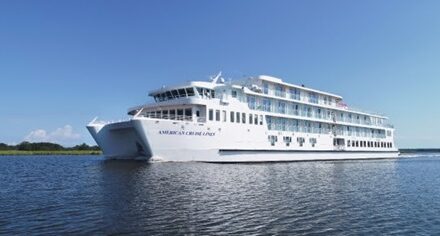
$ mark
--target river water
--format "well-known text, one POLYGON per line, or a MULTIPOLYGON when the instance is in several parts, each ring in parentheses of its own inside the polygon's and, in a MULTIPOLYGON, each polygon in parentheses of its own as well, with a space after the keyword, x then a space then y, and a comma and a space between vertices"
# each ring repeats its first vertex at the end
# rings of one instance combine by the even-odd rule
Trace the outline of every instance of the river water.
POLYGON ((440 154, 417 154, 394 160, 328 161, 251 164, 162 163, 149 163, 133 161, 105 161, 101 156, 32 156, 0 157, 0 234, 131 234, 135 235, 156 234, 290 234, 301 235, 308 234, 343 235, 411 234, 440 235, 440 154))

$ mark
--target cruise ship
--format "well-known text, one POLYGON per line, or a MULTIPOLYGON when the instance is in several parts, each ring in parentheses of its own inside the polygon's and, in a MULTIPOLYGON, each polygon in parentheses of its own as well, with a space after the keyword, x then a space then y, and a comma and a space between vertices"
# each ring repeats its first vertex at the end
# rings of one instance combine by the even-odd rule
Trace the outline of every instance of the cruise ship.
POLYGON ((153 102, 128 109, 129 120, 114 122, 106 122, 95 119, 87 125, 88 130, 102 150, 105 157, 111 159, 131 159, 153 161, 175 161, 220 162, 224 163, 253 162, 366 159, 395 158, 400 154, 394 142, 394 129, 386 116, 354 109, 347 105, 339 95, 285 82, 281 79, 264 75, 246 78, 234 81, 225 81, 219 73, 206 81, 192 81, 172 86, 164 86, 149 93, 153 102))

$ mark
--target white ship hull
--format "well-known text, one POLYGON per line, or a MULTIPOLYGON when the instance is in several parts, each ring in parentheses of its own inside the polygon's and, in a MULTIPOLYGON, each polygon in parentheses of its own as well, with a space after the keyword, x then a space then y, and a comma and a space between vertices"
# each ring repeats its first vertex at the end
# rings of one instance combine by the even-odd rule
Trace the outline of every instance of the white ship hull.
MULTIPOLYGON (((337 150, 331 145, 325 145, 334 137, 330 134, 322 134, 318 135, 307 134, 311 137, 316 137, 321 144, 314 147, 308 146, 299 147, 294 145, 288 147, 282 142, 273 146, 268 143, 266 138, 268 133, 262 126, 251 127, 208 125, 182 121, 152 119, 147 118, 135 118, 128 121, 105 124, 93 122, 87 126, 93 137, 102 149, 106 159, 127 159, 153 161, 184 162, 192 161, 201 162, 233 163, 240 162, 274 162, 297 161, 333 160, 374 159, 397 158, 399 154, 397 149, 381 150, 337 150)), ((296 134, 288 133, 294 136, 296 134)))
POLYGON ((209 82, 193 81, 178 86, 164 87, 149 93, 155 102, 130 108, 127 114, 133 117, 128 121, 109 123, 93 121, 88 125, 88 129, 106 157, 112 159, 133 159, 167 161, 232 162, 254 162, 362 159, 393 158, 399 157, 394 141, 394 128, 386 123, 387 117, 350 109, 342 101, 341 96, 283 82, 281 79, 268 76, 258 76, 241 81, 225 83, 219 74, 209 82))

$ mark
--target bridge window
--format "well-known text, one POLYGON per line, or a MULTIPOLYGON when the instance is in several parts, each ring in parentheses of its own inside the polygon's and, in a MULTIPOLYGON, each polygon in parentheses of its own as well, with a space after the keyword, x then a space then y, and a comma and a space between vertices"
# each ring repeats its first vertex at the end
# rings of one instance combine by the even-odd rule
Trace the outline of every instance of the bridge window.
POLYGON ((202 88, 198 87, 196 89, 200 97, 204 96, 203 95, 203 91, 202 88))
POLYGON ((173 97, 175 98, 179 97, 178 91, 176 90, 172 90, 171 92, 173 97))
POLYGON ((195 95, 194 90, 194 88, 190 87, 191 88, 186 88, 186 92, 188 96, 194 96, 195 95))
POLYGON ((185 89, 178 89, 179 97, 186 97, 186 93, 185 89))
POLYGON ((169 100, 173 99, 173 96, 171 92, 169 91, 167 91, 166 94, 167 99, 169 100))

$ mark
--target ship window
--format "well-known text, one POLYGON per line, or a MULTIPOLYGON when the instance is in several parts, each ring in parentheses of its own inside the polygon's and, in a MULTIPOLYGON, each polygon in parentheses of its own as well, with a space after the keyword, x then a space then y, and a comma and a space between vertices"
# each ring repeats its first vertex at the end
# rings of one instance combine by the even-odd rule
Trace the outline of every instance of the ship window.
POLYGON ((263 82, 263 92, 264 94, 268 94, 269 92, 269 84, 265 82, 263 82))
POLYGON ((260 115, 260 125, 263 125, 263 117, 264 116, 260 115))
POLYGON ((230 122, 232 122, 233 124, 235 117, 235 115, 233 111, 231 111, 230 114, 230 122))
POLYGON ((183 109, 178 109, 177 112, 177 118, 178 120, 182 120, 183 118, 183 109))
POLYGON ((304 142, 305 142, 305 139, 302 137, 297 137, 297 142, 298 142, 300 147, 302 147, 304 142))
POLYGON ((168 100, 174 99, 173 98, 173 96, 170 91, 167 91, 166 94, 168 100))
POLYGON ((185 108, 185 119, 188 120, 192 120, 192 109, 191 108, 187 108, 186 110, 185 108))
POLYGON ((175 115, 176 113, 175 112, 177 111, 173 110, 170 110, 170 119, 174 119, 172 120, 176 119, 175 115))
POLYGON ((236 112, 236 123, 240 123, 240 112, 236 112))
POLYGON ((237 91, 231 91, 231 93, 232 97, 236 98, 237 96, 237 91))
POLYGON ((366 141, 363 141, 363 146, 366 147, 366 141))
POLYGON ((242 115, 241 119, 243 124, 247 123, 246 122, 246 113, 242 113, 242 115))
POLYGON ((200 97, 203 97, 203 92, 202 88, 198 87, 196 89, 200 97))
POLYGON ((363 147, 363 143, 364 142, 360 141, 360 147, 363 147))
POLYGON ((253 124, 253 115, 251 114, 249 114, 249 124, 253 124))
POLYGON ((162 112, 163 116, 162 118, 164 119, 168 119, 169 118, 168 115, 168 110, 165 110, 162 112))
POLYGON ((216 121, 220 121, 220 110, 216 110, 215 115, 216 119, 215 117, 216 121))
POLYGON ((390 144, 390 148, 394 147, 393 146, 392 141, 390 144))
POLYGON ((186 97, 186 93, 185 89, 179 89, 178 92, 180 97, 186 97))
POLYGON ((212 121, 213 119, 213 109, 209 109, 209 120, 212 121))
POLYGON ((198 109, 196 112, 196 116, 199 117, 200 117, 200 111, 198 109))
POLYGON ((194 96, 194 90, 191 86, 190 88, 186 88, 186 92, 188 96, 194 96))
POLYGON ((223 120, 223 122, 226 122, 227 121, 227 117, 226 112, 224 109, 222 112, 223 120))
POLYGON ((309 138, 309 142, 311 143, 312 147, 316 147, 315 146, 317 142, 316 138, 309 138))
POLYGON ((171 92, 174 98, 180 97, 179 96, 177 90, 172 90, 171 92))
POLYGON ((351 141, 349 139, 347 142, 347 147, 351 147, 351 141))
POLYGON ((255 114, 254 117, 254 124, 258 125, 258 115, 255 114))

